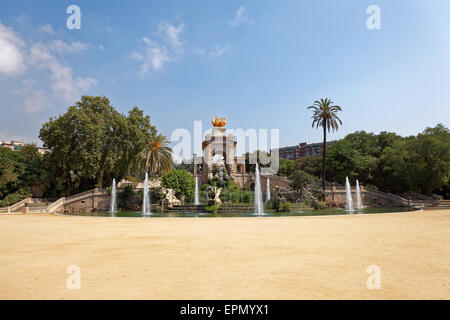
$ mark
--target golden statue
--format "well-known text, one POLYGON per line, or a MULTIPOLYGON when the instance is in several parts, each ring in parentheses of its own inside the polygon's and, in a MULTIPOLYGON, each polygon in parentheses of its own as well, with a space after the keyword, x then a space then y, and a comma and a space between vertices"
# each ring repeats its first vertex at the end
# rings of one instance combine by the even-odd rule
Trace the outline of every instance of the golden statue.
POLYGON ((216 117, 215 119, 213 118, 212 122, 211 122, 214 127, 224 127, 227 123, 227 122, 225 118, 216 117))

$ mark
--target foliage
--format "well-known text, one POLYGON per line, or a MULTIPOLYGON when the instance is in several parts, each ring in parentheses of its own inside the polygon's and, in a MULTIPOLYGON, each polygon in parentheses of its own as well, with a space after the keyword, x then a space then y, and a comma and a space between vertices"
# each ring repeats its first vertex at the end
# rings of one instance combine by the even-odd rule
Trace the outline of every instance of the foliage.
POLYGON ((449 129, 440 124, 433 128, 428 128, 416 136, 403 138, 393 133, 384 132, 377 135, 360 131, 354 133, 347 136, 342 140, 336 142, 329 150, 327 160, 328 179, 344 184, 347 175, 353 183, 357 178, 364 185, 371 185, 382 191, 396 193, 420 192, 429 195, 433 192, 447 196, 446 191, 449 185, 450 169, 450 133, 449 129))
POLYGON ((303 157, 298 160, 296 160, 295 164, 295 168, 301 170, 302 170, 309 174, 318 178, 320 178, 322 173, 322 161, 321 156, 319 156, 313 155, 315 156, 311 156, 303 157))
POLYGON ((324 202, 318 201, 316 200, 312 202, 312 207, 316 210, 326 209, 324 208, 326 207, 324 202))
POLYGON ((230 192, 240 191, 241 189, 232 179, 228 179, 230 180, 227 180, 226 185, 226 190, 228 190, 230 192))
POLYGON ((132 187, 133 186, 127 185, 122 191, 117 193, 117 202, 118 208, 123 209, 125 209, 129 207, 131 199, 135 194, 132 187))
POLYGON ((281 202, 279 206, 277 211, 280 212, 290 212, 292 208, 292 204, 288 202, 281 202))
POLYGON ((0 207, 3 207, 10 206, 27 198, 31 196, 31 194, 25 189, 20 189, 16 191, 15 192, 8 195, 1 200, 0 201, 0 207))
POLYGON ((255 172, 256 165, 257 162, 260 168, 266 167, 270 167, 270 154, 265 151, 257 150, 251 153, 247 152, 245 155, 245 166, 246 172, 255 172), (254 164, 255 160, 256 158, 256 163, 255 162, 254 164))
POLYGON ((151 188, 150 193, 150 200, 152 204, 157 204, 161 202, 164 198, 164 195, 162 191, 162 187, 154 187, 156 188, 151 188))
POLYGON ((338 112, 342 111, 342 108, 333 104, 333 102, 329 99, 322 99, 314 102, 313 106, 307 108, 313 110, 312 123, 312 127, 316 126, 316 128, 323 127, 323 136, 322 159, 322 187, 325 191, 326 165, 326 150, 327 146, 326 141, 326 134, 328 130, 328 132, 338 130, 340 124, 342 126, 342 122, 338 115, 337 116, 338 112))
POLYGON ((188 161, 180 163, 174 163, 173 165, 173 169, 177 169, 180 170, 184 169, 188 171, 189 173, 193 174, 194 172, 194 164, 192 160, 192 158, 190 162, 188 161))
POLYGON ((171 154, 172 150, 169 146, 170 142, 168 140, 164 135, 160 134, 154 134, 150 138, 146 147, 141 153, 141 172, 148 172, 152 176, 160 174, 169 172, 172 168, 172 158, 171 154))
POLYGON ((278 210, 279 206, 280 206, 280 202, 277 196, 274 196, 266 203, 265 208, 269 210, 278 210))
POLYGON ((206 208, 204 209, 208 212, 214 212, 214 213, 218 211, 221 207, 221 206, 217 204, 213 204, 209 206, 204 207, 206 208))
MULTIPOLYGON (((120 178, 128 173, 137 163, 137 156, 144 148, 151 135, 155 133, 155 129, 150 124, 149 116, 143 116, 143 112, 136 107, 130 111, 128 117, 117 112, 106 97, 99 97, 83 96, 79 102, 69 108, 66 113, 56 118, 52 118, 41 127, 40 138, 53 154, 49 159, 57 169, 59 175, 63 180, 65 190, 72 191, 79 191, 82 181, 95 181, 101 189, 106 176, 109 182, 113 176, 120 178)), ((88 182, 87 188, 92 187, 88 182)))
POLYGON ((281 158, 279 160, 279 169, 278 173, 279 175, 288 177, 289 176, 294 172, 295 163, 293 160, 289 160, 281 158))
POLYGON ((19 178, 24 172, 26 167, 26 159, 20 152, 16 152, 9 149, 0 147, 0 199, 4 198, 10 194, 14 193, 20 189, 21 185, 19 178))
POLYGON ((298 191, 301 190, 308 185, 316 180, 315 177, 306 172, 302 170, 296 170, 288 177, 291 181, 291 186, 293 189, 298 191))
POLYGON ((194 198, 195 186, 195 182, 193 178, 187 170, 174 170, 169 173, 162 175, 162 184, 165 188, 169 188, 174 190, 178 199, 185 195, 186 201, 190 201, 194 198))

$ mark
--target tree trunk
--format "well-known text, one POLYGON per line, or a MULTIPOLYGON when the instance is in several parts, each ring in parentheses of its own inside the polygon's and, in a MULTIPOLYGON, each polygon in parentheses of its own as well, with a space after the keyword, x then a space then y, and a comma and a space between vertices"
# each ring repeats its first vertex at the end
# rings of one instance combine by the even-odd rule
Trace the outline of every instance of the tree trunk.
POLYGON ((323 197, 323 201, 325 201, 325 182, 326 164, 326 145, 327 147, 326 140, 326 124, 324 120, 323 127, 323 141, 322 160, 322 179, 323 197))
POLYGON ((99 189, 102 189, 103 178, 104 172, 104 168, 101 168, 100 170, 97 184, 99 189))

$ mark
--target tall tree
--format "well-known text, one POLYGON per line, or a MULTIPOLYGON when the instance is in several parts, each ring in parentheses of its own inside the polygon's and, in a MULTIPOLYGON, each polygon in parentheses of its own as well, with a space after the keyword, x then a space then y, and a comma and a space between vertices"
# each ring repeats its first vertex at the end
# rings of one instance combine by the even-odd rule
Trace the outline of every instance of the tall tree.
POLYGON ((327 148, 326 135, 327 131, 334 130, 332 131, 338 130, 340 124, 342 126, 342 122, 338 116, 337 113, 343 109, 339 106, 335 105, 329 98, 324 99, 316 100, 313 105, 307 108, 313 110, 312 123, 312 127, 316 126, 316 128, 323 127, 323 138, 322 161, 322 186, 324 193, 324 201, 325 199, 325 185, 326 163, 326 146, 327 148))
POLYGON ((145 149, 141 156, 142 162, 141 166, 144 170, 142 171, 147 172, 151 175, 166 173, 171 171, 173 163, 171 154, 172 150, 169 146, 169 142, 165 135, 159 134, 155 134, 150 137, 147 143, 146 149, 145 149))
POLYGON ((103 185, 104 178, 110 178, 120 171, 125 174, 143 147, 145 142, 152 132, 152 128, 149 117, 144 117, 141 111, 135 107, 127 117, 117 112, 106 97, 99 97, 83 96, 80 101, 68 109, 66 113, 56 118, 50 118, 49 122, 45 123, 40 132, 40 137, 46 147, 50 149, 55 166, 60 168, 64 180, 65 190, 69 194, 91 186, 93 180, 100 189, 103 185))

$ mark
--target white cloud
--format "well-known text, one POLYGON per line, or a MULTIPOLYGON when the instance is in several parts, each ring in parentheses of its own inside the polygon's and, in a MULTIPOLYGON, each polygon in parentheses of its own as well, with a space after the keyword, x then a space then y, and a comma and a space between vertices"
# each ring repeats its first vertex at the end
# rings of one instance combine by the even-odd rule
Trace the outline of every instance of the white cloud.
POLYGON ((51 35, 55 34, 55 32, 53 28, 50 24, 44 24, 46 25, 41 25, 39 29, 41 32, 51 35))
POLYGON ((61 64, 55 56, 51 52, 51 48, 39 43, 33 45, 30 49, 30 63, 31 63, 41 69, 46 69, 50 71, 51 75, 52 89, 54 93, 64 98, 68 102, 73 102, 78 99, 82 92, 86 91, 96 84, 96 80, 91 78, 74 77, 72 68, 68 66, 61 64))
POLYGON ((65 41, 59 40, 54 40, 50 45, 50 49, 55 52, 60 54, 69 53, 73 53, 80 52, 88 48, 88 44, 83 43, 79 42, 73 42, 70 44, 63 42, 65 41))
POLYGON ((232 45, 231 44, 227 44, 223 46, 217 45, 215 45, 211 52, 211 55, 214 56, 221 56, 230 51, 232 47, 232 45))
POLYGON ((13 74, 17 74, 22 73, 25 69, 24 56, 22 51, 24 43, 16 34, 12 29, 5 27, 0 21, 0 73, 13 74))
POLYGON ((160 22, 159 26, 158 27, 158 33, 163 39, 165 41, 170 44, 173 48, 178 50, 182 47, 183 43, 180 38, 180 34, 181 34, 185 27, 186 26, 182 23, 179 25, 177 27, 168 22, 160 22))
POLYGON ((154 41, 151 40, 146 37, 145 36, 142 40, 145 45, 145 53, 143 54, 138 53, 134 52, 132 53, 132 57, 136 60, 141 62, 141 72, 145 74, 149 73, 151 69, 152 70, 158 70, 162 68, 165 63, 171 60, 170 55, 167 48, 154 41))
POLYGON ((239 24, 244 23, 253 23, 253 20, 249 18, 249 17, 246 12, 246 7, 244 6, 240 6, 236 13, 234 19, 228 24, 232 27, 237 27, 239 24))
POLYGON ((184 42, 180 37, 180 36, 186 26, 181 22, 177 27, 166 21, 160 23, 156 33, 162 40, 153 40, 147 37, 143 37, 141 41, 144 46, 143 52, 134 51, 131 53, 131 57, 140 63, 140 73, 147 74, 152 71, 160 70, 168 62, 173 60, 178 56, 183 53, 183 48, 184 42))

